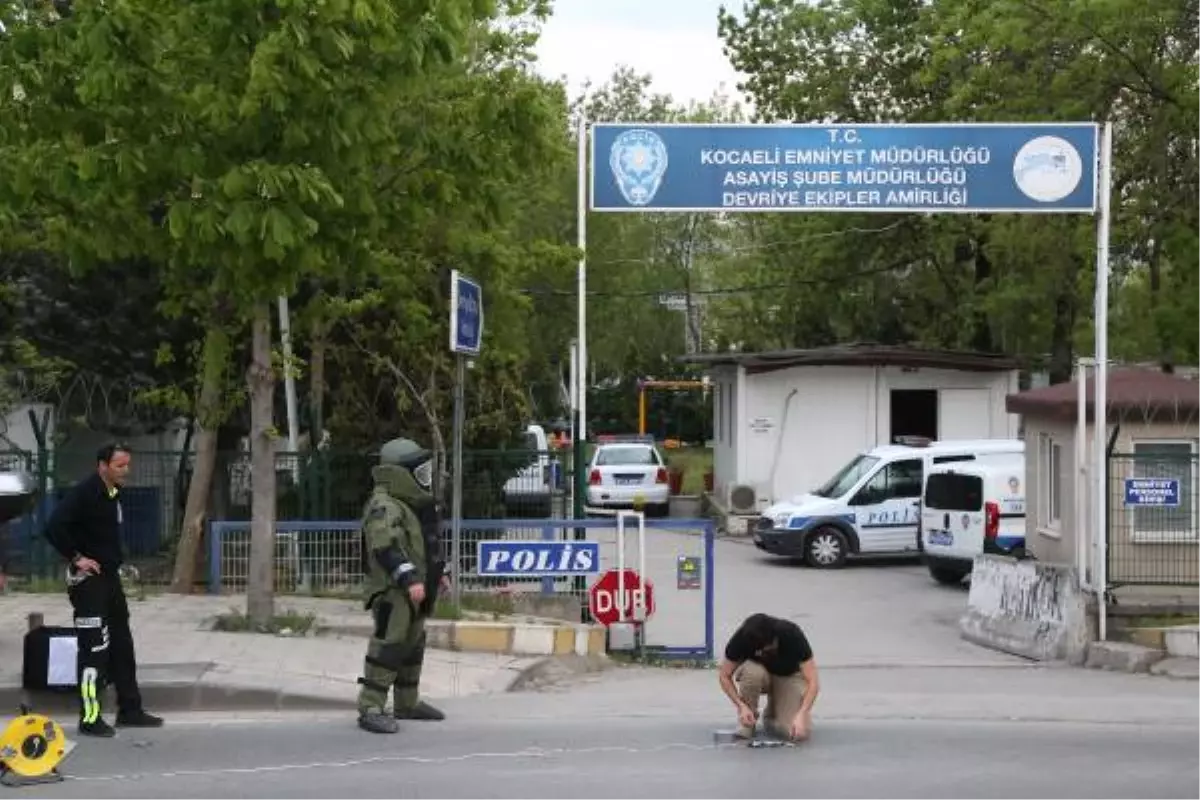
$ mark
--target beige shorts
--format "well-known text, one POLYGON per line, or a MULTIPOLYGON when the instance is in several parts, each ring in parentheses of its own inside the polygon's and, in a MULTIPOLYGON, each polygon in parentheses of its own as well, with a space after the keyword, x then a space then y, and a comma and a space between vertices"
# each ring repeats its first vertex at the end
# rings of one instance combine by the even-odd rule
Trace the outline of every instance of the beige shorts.
MULTIPOLYGON (((807 683, 800 672, 789 676, 772 675, 759 663, 747 660, 734 672, 734 679, 740 697, 748 706, 758 712, 760 698, 766 694, 767 702, 763 715, 764 726, 774 734, 787 737, 792 722, 800 710, 807 683)), ((738 734, 748 738, 753 736, 753 730, 739 725, 738 734)))

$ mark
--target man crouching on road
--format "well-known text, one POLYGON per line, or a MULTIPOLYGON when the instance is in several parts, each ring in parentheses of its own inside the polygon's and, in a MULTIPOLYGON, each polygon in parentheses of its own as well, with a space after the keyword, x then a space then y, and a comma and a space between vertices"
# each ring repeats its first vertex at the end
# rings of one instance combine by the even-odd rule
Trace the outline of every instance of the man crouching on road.
POLYGON ((719 673, 720 686, 737 708, 739 725, 736 736, 752 740, 757 722, 760 695, 766 694, 768 698, 765 710, 764 727, 769 734, 796 742, 807 739, 811 730, 811 711, 819 691, 818 673, 811 647, 803 631, 793 622, 760 613, 748 617, 728 641, 719 673))

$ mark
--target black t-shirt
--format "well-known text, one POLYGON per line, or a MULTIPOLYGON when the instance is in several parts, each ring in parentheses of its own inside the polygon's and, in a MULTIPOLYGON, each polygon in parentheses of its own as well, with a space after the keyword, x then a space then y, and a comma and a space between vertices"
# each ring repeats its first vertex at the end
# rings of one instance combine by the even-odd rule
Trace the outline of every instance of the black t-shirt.
POLYGON ((773 618, 778 646, 774 651, 759 655, 754 652, 743 628, 739 628, 728 641, 725 651, 725 658, 731 662, 738 663, 751 660, 762 664, 770 674, 783 676, 797 674, 801 665, 813 657, 812 649, 805 635, 798 625, 788 620, 773 618))

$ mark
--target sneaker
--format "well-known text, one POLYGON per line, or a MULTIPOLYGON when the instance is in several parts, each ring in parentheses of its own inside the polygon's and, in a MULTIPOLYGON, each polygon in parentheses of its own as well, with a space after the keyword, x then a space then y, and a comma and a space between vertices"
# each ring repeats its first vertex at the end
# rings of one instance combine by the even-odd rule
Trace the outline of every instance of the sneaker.
POLYGON ((79 735, 101 738, 111 738, 115 736, 117 731, 102 718, 98 718, 93 722, 80 722, 78 728, 79 735))
POLYGON ((419 701, 415 707, 404 709, 398 708, 394 710, 394 718, 399 719, 429 721, 441 721, 445 719, 445 715, 442 711, 423 701, 419 701))
POLYGON ((160 717, 148 713, 143 710, 128 712, 118 712, 116 719, 117 726, 122 727, 151 728, 163 727, 165 721, 160 717))
POLYGON ((365 731, 378 734, 396 734, 399 730, 399 725, 396 719, 391 716, 375 711, 363 711, 359 713, 358 726, 365 731))

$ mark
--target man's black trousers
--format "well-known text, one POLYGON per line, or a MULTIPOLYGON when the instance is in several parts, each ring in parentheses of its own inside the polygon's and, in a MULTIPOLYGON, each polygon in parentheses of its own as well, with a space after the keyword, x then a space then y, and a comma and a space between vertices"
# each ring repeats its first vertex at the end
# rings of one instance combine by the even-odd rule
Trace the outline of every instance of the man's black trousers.
POLYGON ((78 643, 78 683, 80 694, 80 720, 84 723, 96 722, 100 716, 100 699, 106 686, 112 683, 116 692, 119 712, 127 714, 141 711, 142 703, 137 682, 134 643, 129 623, 129 609, 119 576, 114 572, 89 575, 67 589, 74 611, 74 619, 78 643))

